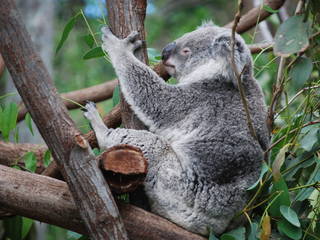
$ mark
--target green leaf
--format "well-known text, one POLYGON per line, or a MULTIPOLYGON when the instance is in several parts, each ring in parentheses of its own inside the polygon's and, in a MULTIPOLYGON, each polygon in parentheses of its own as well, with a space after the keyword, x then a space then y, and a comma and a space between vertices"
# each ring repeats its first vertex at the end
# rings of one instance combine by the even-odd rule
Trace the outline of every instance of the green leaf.
POLYGON ((270 238, 271 233, 271 229, 270 216, 266 213, 267 214, 263 217, 261 227, 260 239, 263 240, 269 240, 270 238))
POLYGON ((244 227, 241 227, 226 233, 222 235, 220 239, 223 240, 245 240, 245 232, 246 232, 244 227))
POLYGON ((45 167, 48 167, 51 162, 51 152, 48 150, 47 149, 44 155, 43 162, 45 167))
POLYGON ((248 238, 248 240, 258 240, 259 233, 258 228, 258 224, 254 222, 250 224, 250 232, 248 238))
POLYGON ((0 100, 1 100, 7 97, 17 95, 17 93, 13 92, 5 94, 1 96, 0 95, 0 100))
POLYGON ((105 56, 105 54, 101 47, 98 47, 94 48, 88 51, 83 57, 84 60, 95 58, 97 58, 105 56))
POLYGON ((251 190, 255 188, 259 183, 261 179, 262 179, 265 174, 269 169, 268 165, 264 162, 263 163, 261 170, 260 176, 258 180, 251 186, 246 190, 251 190))
POLYGON ((18 108, 16 104, 15 103, 11 103, 3 109, 0 116, 1 120, 0 130, 2 133, 3 138, 7 141, 9 140, 9 135, 11 130, 13 130, 16 126, 17 119, 18 113, 18 108))
POLYGON ((119 85, 117 85, 114 90, 113 93, 112 99, 113 101, 113 107, 117 105, 118 103, 119 105, 120 99, 120 89, 119 85))
POLYGON ((75 15, 75 16, 71 18, 65 26, 61 37, 57 47, 56 50, 56 54, 60 50, 67 39, 77 20, 81 15, 81 13, 80 12, 75 15))
MULTIPOLYGON (((295 199, 295 201, 302 201, 308 198, 311 194, 314 189, 315 188, 309 187, 311 188, 304 188, 300 190, 295 199)), ((311 184, 315 182, 320 181, 320 165, 318 162, 314 170, 310 176, 306 184, 311 184)))
POLYGON ((278 13, 279 11, 280 10, 276 10, 272 9, 269 5, 264 5, 263 8, 264 10, 270 13, 278 13))
POLYGON ((280 179, 281 175, 280 170, 282 165, 283 165, 285 158, 286 155, 285 155, 288 150, 289 144, 286 144, 285 146, 281 148, 281 149, 277 155, 272 165, 272 171, 273 177, 277 182, 280 179))
POLYGON ((16 216, 14 217, 10 217, 6 219, 3 221, 4 225, 5 232, 3 238, 4 239, 17 240, 21 240, 22 219, 20 216, 16 216))
POLYGON ((289 74, 292 79, 292 82, 294 86, 298 89, 302 88, 306 82, 309 78, 312 72, 313 67, 312 60, 309 58, 303 57, 299 57, 290 71, 290 73, 289 74))
POLYGON ((210 230, 209 239, 207 240, 219 240, 214 234, 211 228, 210 230))
POLYGON ((283 217, 289 222, 293 225, 297 227, 300 227, 301 225, 297 215, 295 211, 288 206, 283 205, 281 206, 280 207, 280 211, 283 217))
POLYGON ((301 147, 307 151, 311 151, 314 145, 314 144, 318 143, 319 134, 319 128, 314 126, 310 126, 309 130, 305 136, 300 140, 301 147))
POLYGON ((25 122, 30 131, 33 136, 34 136, 33 128, 32 125, 32 121, 31 116, 28 112, 25 117, 25 122))
POLYGON ((83 36, 82 38, 88 46, 90 48, 92 48, 94 44, 94 39, 92 35, 90 34, 83 36))
POLYGON ((274 180, 272 188, 271 193, 277 194, 278 193, 280 194, 272 203, 269 209, 270 215, 274 217, 280 217, 281 215, 280 210, 280 206, 284 205, 288 206, 290 205, 290 201, 288 188, 287 185, 282 176, 280 176, 279 180, 276 181, 274 180))
POLYGON ((28 218, 22 217, 22 226, 21 239, 23 239, 27 236, 31 229, 33 222, 33 220, 28 218))
POLYGON ((282 23, 278 29, 275 36, 274 53, 279 56, 287 57, 292 54, 305 50, 309 45, 309 23, 304 21, 304 16, 292 16, 282 23))
POLYGON ((35 154, 32 152, 28 152, 23 156, 24 162, 25 160, 25 165, 26 169, 27 169, 32 172, 35 172, 37 165, 36 167, 37 163, 37 160, 35 154))
POLYGON ((287 236, 292 239, 297 240, 301 239, 302 235, 302 231, 301 228, 296 227, 291 224, 287 221, 283 219, 278 222, 277 223, 277 227, 280 233, 287 236))

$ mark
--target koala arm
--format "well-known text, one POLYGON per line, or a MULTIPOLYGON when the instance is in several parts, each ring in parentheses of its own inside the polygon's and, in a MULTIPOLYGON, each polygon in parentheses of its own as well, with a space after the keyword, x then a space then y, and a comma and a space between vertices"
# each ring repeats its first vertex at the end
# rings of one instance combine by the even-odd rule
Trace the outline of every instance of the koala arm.
POLYGON ((185 104, 180 102, 184 94, 183 89, 166 83, 149 67, 138 60, 133 53, 136 48, 140 47, 141 41, 137 40, 138 36, 136 32, 131 33, 126 39, 120 40, 113 35, 108 28, 103 28, 103 43, 102 48, 108 53, 117 75, 119 79, 122 92, 125 98, 139 118, 147 125, 151 128, 156 127, 158 128, 169 122, 167 120, 171 118, 175 118, 179 116, 178 110, 172 111, 175 106, 185 104))

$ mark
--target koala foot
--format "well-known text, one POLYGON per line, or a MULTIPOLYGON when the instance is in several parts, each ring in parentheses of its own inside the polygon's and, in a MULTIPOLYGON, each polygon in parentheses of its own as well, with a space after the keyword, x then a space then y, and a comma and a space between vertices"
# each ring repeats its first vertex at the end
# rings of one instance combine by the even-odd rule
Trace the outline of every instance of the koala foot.
POLYGON ((129 36, 124 39, 118 39, 111 31, 109 27, 103 27, 101 31, 102 31, 102 40, 103 42, 102 47, 112 58, 112 53, 119 54, 119 52, 124 51, 134 52, 136 49, 140 48, 142 44, 142 40, 138 40, 139 34, 137 31, 134 31, 129 34, 129 36))
POLYGON ((94 102, 88 101, 87 102, 85 106, 84 113, 85 118, 87 118, 90 122, 94 122, 93 121, 100 118, 100 116, 97 110, 94 102))

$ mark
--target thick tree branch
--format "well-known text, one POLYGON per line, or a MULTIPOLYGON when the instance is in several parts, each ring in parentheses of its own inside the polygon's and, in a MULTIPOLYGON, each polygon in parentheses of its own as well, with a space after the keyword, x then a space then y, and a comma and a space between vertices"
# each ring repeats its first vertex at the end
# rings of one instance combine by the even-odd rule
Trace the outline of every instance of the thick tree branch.
POLYGON ((47 149, 46 145, 32 144, 27 143, 23 144, 15 144, 13 143, 0 141, 0 164, 8 166, 13 166, 15 165, 24 166, 24 162, 23 157, 27 152, 34 152, 37 159, 37 168, 36 172, 39 173, 43 171, 44 169, 43 160, 44 154, 47 149))
MULTIPOLYGON (((82 234, 86 234, 84 224, 81 220, 76 207, 66 183, 61 181, 39 175, 29 173, 6 167, 0 165, 0 206, 5 210, 19 215, 24 216, 44 222, 66 228, 82 234)), ((119 203, 118 206, 131 240, 164 240, 173 239, 196 240, 205 240, 205 238, 191 233, 160 217, 128 204, 119 203)))
POLYGON ((1 55, 0 56, 0 77, 1 77, 5 69, 5 64, 3 59, 1 55))
MULTIPOLYGON (((110 81, 90 87, 66 93, 62 93, 60 96, 64 99, 64 103, 67 108, 70 109, 74 109, 79 107, 79 105, 72 103, 75 102, 84 105, 85 101, 90 100, 88 101, 98 102, 111 98, 115 87, 118 83, 117 79, 110 81), (73 101, 73 102, 67 100, 69 99, 73 101)), ((18 116, 18 120, 16 121, 20 121, 23 120, 27 112, 27 111, 26 107, 22 104, 21 104, 18 116)))
MULTIPOLYGON (((238 25, 237 24, 236 32, 240 34, 250 29, 256 25, 258 23, 262 21, 271 15, 273 14, 263 9, 263 6, 259 6, 257 7, 252 9, 242 16, 240 21, 238 25)), ((271 7, 272 9, 276 10, 282 7, 285 1, 286 0, 264 0, 262 5, 267 5, 271 7)), ((231 22, 224 26, 231 29, 233 27, 234 21, 231 22)))
POLYGON ((81 217, 85 224, 91 239, 128 239, 120 216, 110 191, 95 161, 96 161, 87 143, 76 128, 54 87, 51 79, 40 58, 32 46, 32 41, 25 28, 21 23, 21 19, 17 9, 13 1, 7 0, 3 0, 0 9, 0 51, 13 80, 24 102, 40 132, 45 141, 59 165, 62 169, 71 191, 79 209, 81 217))
MULTIPOLYGON (((108 15, 108 21, 110 25, 111 30, 116 36, 120 38, 124 38, 128 36, 132 31, 138 31, 140 35, 140 39, 145 40, 144 20, 145 18, 147 2, 146 0, 124 0, 122 1, 114 0, 107 1, 108 15)), ((144 125, 136 116, 131 109, 129 105, 125 100, 121 93, 121 99, 120 103, 121 113, 122 122, 126 128, 141 129, 147 129, 144 125)), ((136 51, 135 56, 144 63, 148 64, 148 59, 147 55, 146 46, 144 46, 136 51)))

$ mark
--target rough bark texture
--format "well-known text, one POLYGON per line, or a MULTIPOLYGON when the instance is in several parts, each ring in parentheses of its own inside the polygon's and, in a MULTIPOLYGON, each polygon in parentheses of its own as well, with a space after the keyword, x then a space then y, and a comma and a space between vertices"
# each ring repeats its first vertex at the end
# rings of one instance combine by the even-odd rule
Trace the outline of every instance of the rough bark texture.
MULTIPOLYGON (((147 2, 146 0, 111 0, 107 1, 108 15, 108 21, 111 29, 116 36, 120 38, 124 38, 128 36, 134 30, 139 32, 141 40, 145 40, 144 20, 145 18, 147 2)), ((131 109, 128 103, 124 99, 121 95, 121 115, 123 124, 126 128, 139 129, 147 129, 144 125, 136 116, 131 109)), ((146 47, 145 46, 135 52, 136 57, 143 62, 147 64, 148 62, 146 47)))
MULTIPOLYGON (((84 105, 85 101, 90 100, 88 101, 98 102, 111 98, 115 87, 118 83, 117 79, 110 81, 90 87, 66 93, 62 93, 61 96, 64 100, 64 102, 65 106, 69 109, 74 109, 79 107, 79 105, 72 103, 74 102, 72 102, 65 99, 69 99, 80 104, 84 105)), ((27 112, 28 112, 26 108, 22 103, 20 107, 19 113, 18 116, 18 121, 19 121, 23 120, 27 112)))
MULTIPOLYGON (((262 21, 273 14, 265 10, 260 6, 257 7, 252 9, 242 16, 239 23, 238 24, 236 30, 236 32, 240 34, 250 29, 256 25, 258 23, 262 21)), ((267 5, 271 7, 271 8, 275 10, 280 8, 284 4, 285 0, 264 0, 262 5, 267 5)), ((232 22, 228 23, 225 27, 232 28, 233 24, 233 20, 232 22)))
POLYGON ((37 159, 37 166, 36 173, 41 173, 45 168, 43 164, 43 160, 44 154, 47 149, 46 145, 32 144, 27 143, 23 144, 15 144, 13 143, 0 141, 0 164, 8 166, 13 166, 15 165, 24 166, 24 162, 23 157, 27 152, 34 152, 37 159))
MULTIPOLYGON (((16 214, 59 226, 75 231, 82 234, 87 234, 84 224, 80 217, 67 185, 65 182, 40 175, 28 173, 0 165, 0 205, 2 209, 16 214)), ((172 239, 195 240, 205 240, 205 238, 189 232, 162 218, 138 208, 128 204, 119 203, 118 206, 131 240, 167 240, 172 239)))
POLYGON ((91 163, 96 161, 93 155, 89 155, 90 148, 82 149, 78 146, 85 147, 86 143, 80 144, 80 140, 74 141, 79 132, 75 127, 73 122, 68 115, 67 110, 59 97, 55 88, 43 63, 33 47, 32 42, 24 26, 22 26, 20 17, 14 2, 9 0, 3 0, 0 9, 0 51, 17 89, 21 96, 34 121, 39 128, 41 134, 59 165, 62 168, 69 186, 80 210, 80 214, 85 223, 91 239, 127 239, 127 235, 120 216, 110 191, 106 185, 101 172, 96 164, 91 163), (109 223, 100 228, 102 221, 109 223), (71 156, 78 156, 76 160, 71 156))

